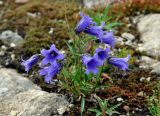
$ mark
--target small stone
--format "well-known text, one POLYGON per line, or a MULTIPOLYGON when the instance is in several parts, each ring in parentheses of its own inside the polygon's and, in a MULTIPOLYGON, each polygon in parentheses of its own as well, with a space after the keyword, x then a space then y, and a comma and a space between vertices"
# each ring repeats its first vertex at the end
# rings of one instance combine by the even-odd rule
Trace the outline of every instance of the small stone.
POLYGON ((67 52, 64 50, 59 51, 63 54, 65 54, 67 52))
POLYGON ((27 16, 34 18, 38 17, 37 16, 37 15, 38 14, 34 13, 27 12, 27 16))
POLYGON ((74 107, 74 104, 68 104, 70 105, 67 107, 72 108, 74 107))
POLYGON ((24 43, 24 39, 17 33, 10 30, 5 30, 7 31, 3 31, 0 35, 0 40, 2 40, 2 42, 8 45, 11 45, 9 44, 14 43, 17 47, 19 44, 19 46, 23 44, 24 43))
POLYGON ((3 1, 0 1, 0 5, 3 5, 4 4, 3 1))
POLYGON ((4 56, 5 55, 5 51, 0 51, 0 56, 4 56))
POLYGON ((60 115, 61 115, 65 112, 67 108, 64 106, 63 106, 58 109, 57 110, 60 115))
POLYGON ((116 37, 117 43, 116 41, 116 45, 124 45, 123 38, 119 37, 116 37))
POLYGON ((144 95, 144 92, 142 91, 137 94, 137 95, 141 97, 145 96, 144 95))
POLYGON ((4 45, 3 45, 0 47, 4 50, 7 50, 7 47, 4 45))
POLYGON ((130 108, 129 106, 125 105, 124 105, 123 109, 127 112, 129 112, 130 108))
POLYGON ((129 29, 132 25, 133 24, 127 24, 127 26, 129 29))
POLYGON ((13 48, 17 46, 13 43, 11 43, 10 46, 11 47, 13 48))
POLYGON ((118 103, 119 102, 124 100, 121 98, 117 98, 118 103))
POLYGON ((146 79, 149 83, 151 79, 151 77, 148 77, 148 78, 146 79))
POLYGON ((146 78, 145 77, 141 77, 140 80, 140 82, 143 82, 146 78))
POLYGON ((15 0, 15 3, 20 4, 24 4, 28 2, 30 0, 15 0))
POLYGON ((15 54, 11 54, 11 59, 14 60, 15 60, 15 54))
POLYGON ((47 32, 51 35, 53 35, 54 28, 50 28, 49 32, 47 32))
POLYGON ((128 40, 132 40, 131 41, 135 39, 135 36, 129 33, 123 33, 121 36, 126 39, 128 40))

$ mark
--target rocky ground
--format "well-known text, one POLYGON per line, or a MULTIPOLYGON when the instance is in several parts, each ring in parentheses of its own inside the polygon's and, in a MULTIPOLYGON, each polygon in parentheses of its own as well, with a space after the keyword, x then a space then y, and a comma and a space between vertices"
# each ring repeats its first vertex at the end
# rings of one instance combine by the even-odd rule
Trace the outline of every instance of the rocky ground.
MULTIPOLYGON (((25 4, 18 6, 20 10, 21 6, 24 9, 27 5, 27 1, 22 1, 25 3, 21 3, 17 0, 9 7, 6 7, 7 3, 0 1, 0 20, 1 18, 0 24, 2 24, 0 27, 0 116, 38 116, 65 115, 79 115, 80 103, 78 102, 71 102, 68 97, 69 94, 65 94, 66 96, 57 93, 64 93, 62 92, 58 92, 58 88, 44 83, 41 86, 41 79, 32 77, 37 77, 34 71, 30 75, 24 74, 24 69, 20 64, 20 60, 21 56, 28 56, 35 52, 31 52, 32 46, 27 45, 30 48, 26 50, 26 43, 34 46, 30 40, 30 35, 31 30, 37 33, 32 36, 38 44, 42 42, 38 47, 42 48, 49 41, 57 41, 54 43, 59 44, 60 42, 60 38, 65 39, 69 39, 68 36, 64 36, 60 34, 61 27, 65 29, 64 25, 65 23, 61 16, 52 22, 47 25, 53 25, 51 26, 42 27, 47 24, 45 23, 36 19, 39 17, 44 20, 51 21, 45 17, 55 17, 49 15, 43 16, 43 10, 50 13, 53 9, 47 10, 48 6, 44 5, 46 9, 37 9, 42 12, 38 13, 39 12, 34 13, 30 11, 32 7, 32 6, 29 6, 29 11, 20 12, 23 20, 32 22, 32 20, 36 22, 35 26, 33 30, 29 28, 33 27, 33 24, 26 22, 20 22, 19 16, 10 11, 12 8, 17 10, 16 4, 25 4), (47 35, 42 37, 48 37, 45 42, 36 38, 41 38, 41 34, 37 34, 38 24, 40 25, 40 29, 46 29, 47 35), (57 29, 59 35, 53 35, 52 31, 57 29), (54 29, 51 27, 57 25, 59 26, 54 29), (3 15, 8 12, 10 14, 3 15), (58 20, 58 24, 54 23, 58 20), (75 107, 72 109, 73 105, 74 103, 75 107), (21 31, 21 27, 23 27, 21 31), (52 37, 54 36, 54 40, 52 37), (37 85, 33 84, 36 83, 37 85)), ((131 69, 124 78, 120 80, 114 79, 113 80, 115 84, 112 84, 110 89, 104 92, 97 92, 97 94, 103 98, 113 97, 117 95, 113 103, 123 103, 122 107, 117 110, 121 112, 122 116, 132 115, 135 116, 145 116, 150 115, 147 108, 146 103, 146 97, 153 95, 152 91, 155 87, 157 80, 160 79, 160 37, 159 39, 160 31, 160 13, 145 14, 138 12, 136 16, 127 16, 122 19, 126 22, 125 27, 121 27, 117 28, 117 30, 121 29, 119 33, 116 35, 117 41, 117 51, 119 51, 118 47, 126 45, 128 49, 133 51, 132 56, 135 58, 133 64, 134 62, 135 67, 131 69)), ((75 15, 72 11, 73 18, 69 19, 69 23, 73 19, 77 19, 76 14, 79 10, 75 9, 75 15)), ((111 73, 110 76, 112 77, 119 76, 119 74, 111 73)), ((33 6, 34 12, 36 5, 40 3, 36 3, 33 6)), ((87 103, 94 105, 91 101, 87 103)), ((59 46, 63 49, 63 44, 59 46)), ((89 113, 85 116, 93 114, 89 113)))

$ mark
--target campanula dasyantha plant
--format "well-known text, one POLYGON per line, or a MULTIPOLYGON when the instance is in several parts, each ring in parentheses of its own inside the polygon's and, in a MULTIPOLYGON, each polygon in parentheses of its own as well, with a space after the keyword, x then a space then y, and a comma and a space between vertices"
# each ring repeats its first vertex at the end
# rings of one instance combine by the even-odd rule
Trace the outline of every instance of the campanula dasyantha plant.
MULTIPOLYGON (((105 23, 103 22, 102 21, 101 25, 97 25, 96 21, 95 23, 92 18, 82 13, 80 13, 81 19, 77 25, 75 29, 75 33, 79 36, 82 32, 83 33, 87 34, 96 39, 89 40, 92 41, 97 41, 93 43, 97 46, 94 48, 93 52, 87 53, 82 49, 87 45, 82 46, 76 50, 74 50, 78 53, 75 53, 78 57, 79 62, 77 62, 82 64, 75 64, 82 69, 81 73, 88 75, 91 73, 96 76, 99 72, 99 68, 105 64, 107 63, 119 68, 120 69, 126 71, 128 68, 128 63, 127 63, 130 58, 130 54, 125 58, 117 58, 113 56, 110 55, 110 51, 115 48, 114 47, 116 40, 112 31, 110 30, 111 31, 104 30, 105 23)), ((42 49, 40 54, 33 55, 32 57, 27 60, 23 60, 22 64, 25 68, 25 71, 28 72, 34 64, 38 63, 39 61, 39 67, 40 67, 39 71, 39 75, 43 77, 46 83, 52 83, 52 80, 57 73, 60 73, 64 66, 67 61, 63 61, 68 58, 58 50, 55 46, 54 43, 48 50, 44 49, 42 49)), ((84 38, 78 38, 81 40, 77 40, 80 42, 86 39, 84 38)), ((76 39, 72 44, 76 44, 76 39)), ((71 73, 74 72, 73 70, 71 73)), ((75 45, 76 46, 79 44, 75 45)))

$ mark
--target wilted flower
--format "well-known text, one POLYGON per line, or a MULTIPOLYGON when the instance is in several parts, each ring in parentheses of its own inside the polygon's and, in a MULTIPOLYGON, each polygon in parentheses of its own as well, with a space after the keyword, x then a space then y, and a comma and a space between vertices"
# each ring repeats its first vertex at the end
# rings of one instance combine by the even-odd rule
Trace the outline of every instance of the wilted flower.
POLYGON ((109 56, 109 54, 107 54, 111 51, 110 50, 109 48, 104 49, 100 48, 97 48, 95 51, 94 57, 98 59, 101 63, 102 66, 105 61, 109 56))
POLYGON ((86 33, 92 35, 98 38, 102 36, 103 34, 103 27, 105 26, 105 22, 102 22, 101 26, 91 26, 87 29, 83 31, 86 33))
POLYGON ((83 31, 87 28, 92 24, 94 24, 96 23, 92 21, 92 18, 88 17, 90 16, 84 15, 81 11, 80 15, 82 18, 78 24, 77 25, 75 30, 77 34, 78 33, 79 33, 83 31))
POLYGON ((108 63, 121 69, 122 70, 126 71, 128 69, 128 65, 127 61, 130 59, 130 55, 129 55, 125 58, 110 58, 108 59, 108 63))
POLYGON ((100 41, 111 46, 113 48, 115 44, 116 40, 113 34, 113 32, 109 31, 111 32, 104 31, 103 34, 99 39, 100 41))
POLYGON ((46 83, 52 83, 52 79, 59 71, 61 67, 60 64, 56 63, 56 64, 44 67, 42 68, 44 69, 39 70, 39 75, 44 76, 45 76, 45 79, 44 79, 46 83))
POLYGON ((97 74, 98 72, 98 68, 97 67, 101 65, 99 61, 97 61, 99 60, 94 57, 90 57, 92 56, 85 54, 87 55, 83 55, 82 60, 83 63, 86 67, 86 74, 89 74, 91 71, 93 74, 97 74))
POLYGON ((39 56, 36 54, 34 55, 27 60, 23 60, 22 58, 22 61, 21 66, 22 64, 25 68, 25 71, 28 72, 32 67, 32 66, 38 62, 39 56))
POLYGON ((64 55, 58 51, 59 50, 55 47, 54 43, 50 48, 49 50, 48 50, 45 49, 41 50, 41 54, 45 57, 44 58, 41 62, 42 67, 43 66, 49 63, 54 64, 56 63, 56 60, 60 60, 64 59, 64 55))

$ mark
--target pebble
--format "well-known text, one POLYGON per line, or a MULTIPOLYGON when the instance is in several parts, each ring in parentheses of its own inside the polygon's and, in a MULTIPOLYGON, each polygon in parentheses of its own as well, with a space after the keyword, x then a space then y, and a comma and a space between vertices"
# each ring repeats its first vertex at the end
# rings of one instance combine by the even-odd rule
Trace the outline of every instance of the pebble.
POLYGON ((64 106, 60 107, 58 110, 57 108, 57 112, 61 115, 66 111, 66 107, 64 106))
POLYGON ((20 4, 24 4, 28 2, 30 0, 15 0, 15 3, 20 4))
POLYGON ((137 94, 137 95, 141 97, 145 96, 144 95, 144 92, 142 91, 137 94))
POLYGON ((41 13, 39 12, 34 13, 28 12, 27 11, 27 16, 34 18, 36 18, 41 16, 41 13))
POLYGON ((3 46, 2 44, 1 49, 6 50, 7 50, 7 48, 4 44, 3 46))
POLYGON ((49 32, 47 32, 51 35, 53 35, 54 28, 50 28, 49 32))
POLYGON ((118 103, 119 102, 124 100, 121 98, 117 98, 118 103))
POLYGON ((117 42, 115 43, 118 45, 124 45, 123 38, 119 37, 116 37, 117 42))
POLYGON ((5 55, 5 51, 0 51, 0 56, 4 56, 5 55))
POLYGON ((3 5, 4 4, 3 1, 0 1, 0 5, 3 5))
POLYGON ((10 46, 11 47, 13 48, 17 46, 13 43, 11 43, 10 46))
POLYGON ((123 109, 127 112, 129 112, 130 108, 129 106, 125 105, 124 105, 123 109))
POLYGON ((151 79, 151 77, 148 77, 148 78, 146 79, 149 83, 151 79))
POLYGON ((16 32, 14 32, 10 30, 7 30, 3 31, 0 35, 0 40, 5 44, 9 46, 10 46, 11 43, 14 43, 16 46, 20 46, 24 43, 24 39, 16 32))
POLYGON ((15 54, 11 54, 11 58, 14 62, 15 58, 15 54))
POLYGON ((122 33, 122 35, 121 36, 126 39, 128 40, 132 40, 131 41, 135 39, 135 36, 129 33, 122 33))
POLYGON ((141 77, 140 80, 140 82, 143 82, 146 78, 145 77, 141 77))

